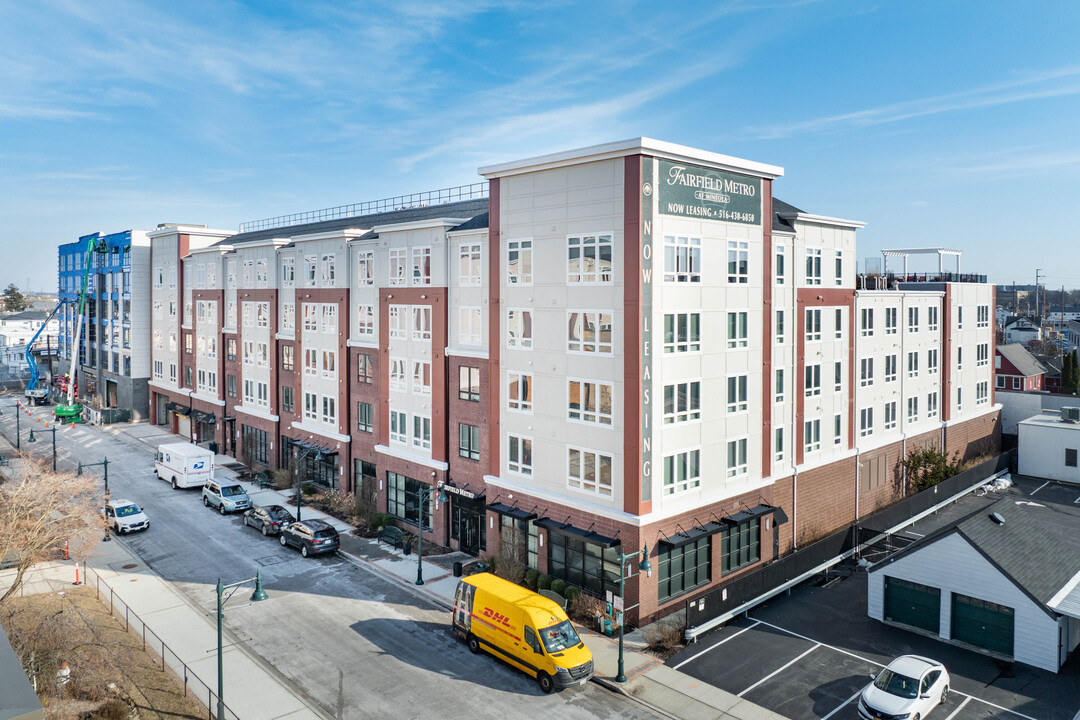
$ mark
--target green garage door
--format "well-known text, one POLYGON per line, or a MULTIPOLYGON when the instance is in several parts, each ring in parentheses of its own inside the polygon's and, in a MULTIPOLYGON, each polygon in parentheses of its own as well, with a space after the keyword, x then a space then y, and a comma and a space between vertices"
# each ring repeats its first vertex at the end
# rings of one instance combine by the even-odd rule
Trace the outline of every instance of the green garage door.
POLYGON ((984 600, 953 593, 952 610, 952 638, 967 643, 1009 656, 1013 655, 1014 623, 1014 609, 984 600))
POLYGON ((885 575, 885 619, 914 627, 938 634, 940 627, 940 589, 891 577, 885 575))

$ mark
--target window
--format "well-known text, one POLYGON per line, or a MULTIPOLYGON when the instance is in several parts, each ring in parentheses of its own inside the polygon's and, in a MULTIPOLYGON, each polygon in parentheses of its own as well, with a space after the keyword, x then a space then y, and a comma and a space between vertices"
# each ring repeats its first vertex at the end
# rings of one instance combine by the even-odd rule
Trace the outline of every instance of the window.
POLYGON ((572 236, 567 238, 567 283, 609 283, 613 281, 612 269, 613 247, 612 235, 604 235, 572 236))
POLYGON ((898 330, 897 315, 897 308, 885 308, 885 334, 896 334, 898 330))
POLYGON ((884 427, 886 430, 895 429, 897 422, 897 412, 896 401, 892 401, 885 404, 884 409, 884 427))
POLYGON ((786 278, 786 250, 784 246, 776 246, 775 263, 775 270, 776 284, 780 285, 785 284, 786 278))
POLYGON ((982 343, 977 346, 977 355, 976 366, 984 366, 989 364, 989 347, 987 343, 982 343))
POLYGON ((918 369, 919 364, 918 359, 918 352, 912 352, 907 353, 907 376, 910 378, 918 377, 918 369))
POLYGON ((988 386, 988 381, 983 381, 976 384, 976 405, 980 405, 988 403, 989 399, 988 386))
POLYGON ((313 255, 309 256, 305 256, 304 282, 306 287, 315 287, 316 283, 317 261, 317 257, 313 255))
POLYGON ((963 306, 957 306, 957 328, 962 330, 963 326, 963 306))
POLYGON ((423 529, 430 530, 433 526, 433 505, 432 500, 437 493, 432 492, 432 488, 409 477, 392 472, 387 472, 387 513, 412 525, 422 525, 423 529))
POLYGON ((807 341, 821 341, 821 309, 805 310, 805 329, 807 341))
POLYGON ((728 282, 733 283, 744 284, 748 283, 748 242, 728 241, 728 282))
POLYGON ((370 305, 360 305, 358 308, 358 335, 370 337, 375 337, 375 319, 374 306, 370 305))
POLYGON ((229 259, 227 262, 227 274, 226 279, 228 288, 232 288, 236 286, 237 270, 237 259, 229 259))
POLYGON ((282 314, 281 327, 283 331, 293 331, 295 327, 295 305, 291 303, 287 303, 282 305, 282 314))
POLYGON ((962 388, 957 388, 957 411, 960 412, 963 406, 962 397, 962 388))
POLYGON ((740 312, 727 312, 727 329, 728 348, 744 348, 748 346, 748 313, 744 311, 740 312))
POLYGON ((919 307, 908 307, 908 331, 914 333, 919 331, 919 307))
POLYGON ((294 388, 288 385, 284 385, 280 387, 281 393, 281 407, 283 412, 291 413, 295 411, 294 396, 294 388))
POLYGON ((427 395, 431 395, 431 386, 432 382, 431 373, 431 363, 420 361, 413 361, 413 374, 412 391, 414 394, 427 395))
POLYGON ((805 367, 805 381, 804 385, 805 393, 807 397, 821 394, 821 364, 809 365, 805 367))
POLYGON ((820 420, 816 419, 804 422, 804 452, 809 453, 820 451, 821 447, 820 442, 820 420))
MULTIPOLYGON (((311 303, 302 303, 303 315, 303 331, 308 332, 318 332, 318 305, 311 303)), ((245 327, 247 324, 247 313, 245 312, 245 327)), ((245 310, 249 304, 245 303, 245 310)))
POLYGON ((1077 467, 1077 449, 1065 448, 1065 467, 1077 467))
POLYGON ((963 370, 963 348, 959 346, 957 348, 957 370, 963 370))
POLYGON ((235 375, 227 375, 227 385, 226 383, 228 397, 237 398, 237 379, 235 375))
POLYGON ((775 402, 780 403, 784 402, 785 389, 784 378, 784 369, 777 369, 775 372, 774 390, 775 394, 775 402))
POLYGON ((664 282, 701 282, 701 242, 700 238, 665 236, 664 245, 664 282))
POLYGON ((748 408, 748 376, 742 375, 740 376, 731 376, 727 378, 728 391, 727 394, 727 413, 746 412, 748 408))
POLYGON ((844 314, 842 308, 836 308, 834 315, 834 339, 842 339, 844 326, 843 320, 844 314))
POLYGON ((473 460, 479 460, 480 454, 480 427, 461 423, 459 426, 459 456, 465 458, 473 460))
POLYGON ((431 247, 412 248, 412 286, 426 286, 431 284, 431 247))
POLYGON ((700 351, 700 313, 695 313, 665 314, 664 339, 664 353, 673 353, 696 352, 700 351))
POLYGON ((834 445, 840 445, 842 440, 842 417, 839 413, 834 416, 834 445))
POLYGON ((977 308, 977 328, 984 328, 989 326, 989 305, 979 305, 977 308))
POLYGON ((532 240, 521 240, 508 242, 507 269, 508 274, 507 279, 508 284, 525 285, 531 285, 533 281, 532 254, 532 240))
POLYGON ((588 450, 572 447, 568 447, 568 484, 570 488, 581 490, 605 496, 612 496, 612 457, 588 450))
POLYGON ((318 371, 318 350, 313 348, 304 348, 304 361, 303 374, 313 376, 317 375, 318 371))
POLYGON ((865 437, 873 434, 873 408, 865 408, 860 411, 860 437, 865 437))
POLYGON ((242 285, 245 287, 250 287, 253 285, 254 273, 254 260, 245 260, 242 265, 242 285))
POLYGON ((406 368, 406 360, 403 358, 390 358, 389 389, 405 392, 407 391, 406 368))
POLYGON ((268 278, 268 263, 267 259, 257 259, 255 267, 255 279, 257 287, 264 288, 267 286, 268 278))
POLYGON ((407 258, 407 249, 403 248, 391 248, 389 251, 389 285, 396 286, 407 284, 406 270, 407 258))
POLYGON ((806 285, 821 285, 821 255, 822 253, 820 248, 806 248, 806 285))
POLYGON ((374 284, 374 255, 373 251, 358 251, 357 256, 358 263, 357 266, 357 276, 356 281, 358 285, 370 285, 374 284))
POLYGON ((918 407, 918 397, 908 398, 907 419, 907 423, 913 423, 918 421, 919 412, 918 407))
POLYGON ((373 362, 371 356, 364 354, 357 355, 358 379, 359 383, 370 384, 373 379, 373 362))
POLYGON ((287 371, 295 371, 295 348, 291 345, 282 345, 282 370, 287 371))
POLYGON ((612 354, 612 314, 607 312, 569 312, 568 317, 568 351, 612 354))
POLYGON ((549 549, 548 572, 553 577, 578 586, 598 597, 604 597, 606 590, 618 594, 621 571, 619 561, 619 547, 607 548, 595 543, 590 543, 577 537, 558 532, 551 532, 549 536, 549 549))
POLYGON ((509 375, 509 381, 508 404, 509 409, 527 412, 531 412, 533 404, 532 397, 532 390, 533 380, 531 375, 511 372, 509 375))
POLYGON ((475 346, 481 344, 481 330, 482 326, 481 317, 481 308, 477 307, 461 307, 459 310, 459 342, 463 345, 470 345, 475 346))
POLYGON ((254 381, 246 379, 243 382, 243 404, 254 404, 255 396, 254 385, 254 381))
POLYGON ((864 387, 873 385, 874 379, 874 375, 873 358, 862 358, 860 361, 860 386, 864 387))
POLYGON ((612 422, 612 404, 613 386, 599 383, 580 380, 568 380, 569 404, 568 415, 569 419, 611 426, 612 422))
POLYGON ((700 381, 691 381, 664 386, 664 424, 670 424, 700 419, 700 381))
POLYGON ((840 286, 842 283, 843 272, 842 253, 841 251, 835 251, 835 285, 840 286))
POLYGON ((244 425, 242 427, 242 443, 244 447, 251 449, 251 460, 258 463, 266 464, 268 461, 268 434, 265 430, 261 430, 244 425))
POLYGON ((390 440, 402 443, 407 443, 407 417, 406 413, 392 410, 390 412, 390 440))
POLYGON ((745 476, 748 472, 747 450, 748 442, 747 437, 735 440, 731 440, 727 442, 727 477, 731 478, 734 477, 745 476))
POLYGON ((163 363, 162 361, 154 360, 153 363, 153 374, 155 379, 163 379, 164 376, 163 363))
POLYGON ((927 307, 927 322, 929 331, 937 331, 939 323, 939 308, 935 306, 927 307))
POLYGON ((1012 377, 1012 389, 1017 390, 1022 389, 1023 380, 1019 377, 1012 377))
POLYGON ((481 276, 482 270, 482 247, 480 243, 464 243, 459 246, 458 259, 459 285, 480 285, 482 280, 481 276))
POLYGON ((431 449, 431 421, 430 417, 418 415, 413 415, 413 438, 412 443, 414 447, 422 449, 431 449))
POLYGON ((193 378, 193 367, 189 365, 184 367, 184 387, 193 387, 194 383, 193 378))
POLYGON ((896 354, 892 354, 885 357, 885 382, 888 383, 896 381, 897 377, 897 372, 898 358, 896 354))
POLYGON ((933 418, 938 416, 938 392, 928 393, 927 400, 927 418, 933 418))
POLYGON ((781 310, 777 310, 775 315, 776 319, 775 336, 776 334, 776 343, 781 345, 785 343, 785 311, 781 310))
POLYGON ((843 363, 837 360, 834 364, 834 392, 841 392, 843 388, 843 363))
POLYGON ((337 305, 333 304, 322 304, 322 332, 325 334, 336 334, 337 331, 336 316, 337 305))
POLYGON ((525 475, 532 475, 532 439, 513 435, 508 435, 508 469, 513 472, 525 475))
POLYGON ((526 349, 532 349, 532 314, 530 310, 512 309, 508 311, 507 325, 508 331, 507 345, 509 348, 526 349))
POLYGON ((677 547, 661 542, 658 549, 658 569, 659 575, 658 598, 662 602, 699 587, 706 585, 710 582, 711 554, 711 537, 707 536, 677 547))
POLYGON ((461 366, 459 369, 459 399, 471 402, 480 402, 480 369, 476 367, 461 366))
POLYGON ((695 449, 690 451, 664 457, 664 468, 663 491, 664 495, 669 495, 700 487, 700 450, 695 449))
POLYGON ((432 336, 432 310, 430 306, 412 306, 412 338, 415 340, 430 340, 432 336))
POLYGON ((371 403, 363 402, 357 402, 357 429, 361 431, 369 433, 373 431, 373 407, 371 403))
POLYGON ((756 517, 734 526, 728 525, 721 531, 721 574, 723 575, 759 561, 760 555, 760 518, 756 517))
MULTIPOLYGON (((1002 389, 1006 389, 1007 385, 1008 378, 1004 376, 998 375, 996 378, 996 388, 1002 389)), ((1017 378, 1012 378, 1013 381, 1017 380, 1017 378)))
POLYGON ((874 314, 872 308, 863 308, 860 312, 861 321, 860 322, 860 333, 863 337, 873 336, 874 332, 874 314))
POLYGON ((336 280, 336 254, 324 254, 321 258, 321 281, 325 287, 334 287, 336 280))
POLYGON ((775 431, 775 439, 774 443, 775 461, 783 461, 784 457, 784 432, 783 428, 777 428, 775 431))
POLYGON ((175 383, 177 379, 177 367, 175 363, 171 363, 169 370, 169 378, 170 382, 175 383))
POLYGON ((404 339, 408 337, 408 307, 399 305, 391 305, 388 310, 389 334, 389 338, 399 338, 404 339))
POLYGON ((332 350, 323 350, 321 354, 322 358, 321 369, 321 375, 325 378, 336 378, 336 352, 332 350))

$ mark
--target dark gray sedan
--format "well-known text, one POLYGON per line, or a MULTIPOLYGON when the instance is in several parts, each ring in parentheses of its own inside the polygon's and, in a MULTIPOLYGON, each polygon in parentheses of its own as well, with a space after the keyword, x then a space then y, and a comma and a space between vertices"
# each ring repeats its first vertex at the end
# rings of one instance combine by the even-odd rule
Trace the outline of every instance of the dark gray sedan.
POLYGON ((293 523, 295 519, 287 509, 280 505, 256 506, 244 513, 243 519, 244 525, 259 528, 264 536, 280 533, 281 529, 293 523))

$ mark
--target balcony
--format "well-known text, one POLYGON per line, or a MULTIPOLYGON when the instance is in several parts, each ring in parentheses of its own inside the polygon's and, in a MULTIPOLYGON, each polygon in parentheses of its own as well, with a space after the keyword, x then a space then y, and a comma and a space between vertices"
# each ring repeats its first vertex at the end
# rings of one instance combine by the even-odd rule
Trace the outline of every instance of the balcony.
POLYGON ((889 273, 884 275, 876 274, 863 274, 856 276, 856 290, 899 290, 901 284, 914 283, 987 283, 987 276, 983 274, 977 274, 953 272, 940 272, 936 273, 920 273, 898 274, 889 273))

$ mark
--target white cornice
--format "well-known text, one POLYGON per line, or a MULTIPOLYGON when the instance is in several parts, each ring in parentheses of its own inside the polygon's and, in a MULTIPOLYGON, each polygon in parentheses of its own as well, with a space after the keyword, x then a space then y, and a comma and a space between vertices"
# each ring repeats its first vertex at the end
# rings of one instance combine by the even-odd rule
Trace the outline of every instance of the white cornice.
POLYGON ((226 238, 236 234, 234 231, 215 229, 211 229, 199 226, 177 225, 170 225, 146 232, 146 237, 151 239, 176 234, 199 235, 197 236, 226 238))
POLYGON ((829 225, 855 229, 862 228, 866 226, 865 222, 844 219, 827 216, 802 213, 778 213, 781 218, 791 221, 797 221, 807 223, 829 225))
POLYGON ((305 234, 295 236, 291 239, 295 242, 305 242, 323 240, 333 240, 338 239, 348 241, 353 240, 369 231, 367 229, 359 228, 345 228, 345 229, 315 233, 305 234))
POLYGON ((374 226, 373 230, 377 233, 416 230, 420 229, 451 228, 467 222, 470 218, 432 218, 423 220, 400 223, 394 223, 374 226))
POLYGON ((474 237, 486 237, 488 234, 488 230, 487 226, 482 228, 475 228, 466 230, 450 231, 447 234, 454 239, 462 239, 474 237))
POLYGON ((193 391, 189 389, 181 388, 177 386, 171 386, 161 382, 152 379, 147 382, 149 386, 158 390, 169 393, 190 396, 193 391))
POLYGON ((250 416, 259 418, 273 422, 278 422, 280 417, 265 411, 240 405, 234 407, 234 411, 238 413, 242 413, 250 416))
POLYGON ((428 457, 412 453, 408 451, 389 447, 382 445, 375 445, 375 452, 415 463, 438 470, 445 471, 448 469, 448 464, 444 462, 434 460, 428 457))
POLYGON ((340 434, 332 431, 294 421, 291 424, 292 428, 308 434, 325 438, 341 443, 348 443, 352 440, 349 436, 340 434))
POLYGON ((220 400, 216 397, 203 394, 196 392, 192 392, 190 398, 222 407, 226 406, 224 400, 220 400))
POLYGON ((488 359, 490 354, 485 350, 469 350, 457 348, 447 347, 444 351, 447 356, 451 356, 471 358, 482 359, 488 359))

